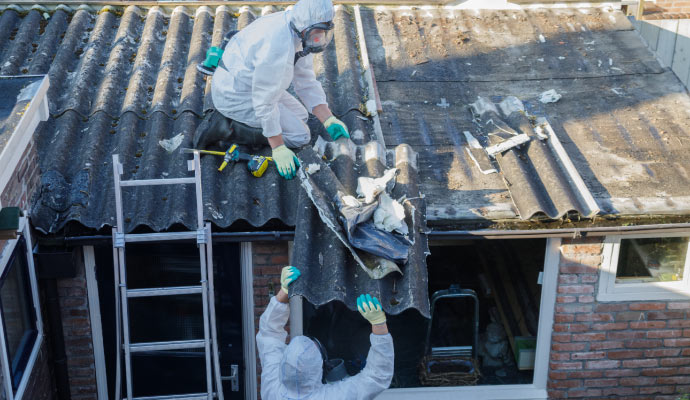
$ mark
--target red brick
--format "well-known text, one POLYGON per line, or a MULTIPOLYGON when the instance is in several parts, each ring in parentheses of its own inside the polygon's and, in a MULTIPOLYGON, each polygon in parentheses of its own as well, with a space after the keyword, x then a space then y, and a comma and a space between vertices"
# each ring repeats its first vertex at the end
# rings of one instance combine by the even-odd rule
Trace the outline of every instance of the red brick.
POLYGON ((619 340, 624 339, 644 339, 648 336, 646 331, 611 331, 606 335, 610 339, 615 339, 619 340))
POLYGON ((639 393, 642 394, 671 394, 675 392, 675 387, 673 386, 649 386, 647 387, 642 387, 639 389, 639 393))
MULTIPOLYGON (((681 349, 677 348, 670 349, 651 349, 645 351, 645 357, 673 357, 679 355, 681 349)), ((686 349, 683 349, 684 353, 686 349)), ((682 354, 685 355, 687 354, 682 354)))
POLYGON ((570 389, 567 394, 568 398, 590 398, 594 396, 601 396, 602 394, 602 390, 600 389, 570 389))
POLYGON ((549 371, 548 376, 549 379, 552 380, 560 380, 567 379, 569 373, 565 372, 553 371, 549 371))
POLYGON ((610 379, 589 379, 584 381, 584 386, 587 387, 605 387, 617 385, 618 381, 618 379, 614 379, 608 378, 610 379))
POLYGON ((590 314, 578 314, 576 317, 576 321, 581 322, 608 322, 613 321, 613 315, 606 313, 592 313, 590 314))
POLYGON ((669 310, 675 310, 690 309, 690 302, 669 302, 667 306, 669 310))
POLYGON ((586 265, 582 265, 576 262, 569 262, 562 264, 559 268, 560 274, 578 274, 591 273, 597 269, 586 265))
POLYGON ((592 332, 590 333, 580 333, 572 334, 571 340, 574 342, 587 341, 598 341, 605 340, 606 336, 606 334, 602 332, 592 332))
POLYGON ((556 302, 559 303, 563 304, 566 303, 573 303, 577 301, 577 298, 574 296, 557 296, 556 302))
POLYGON ((569 361, 570 359, 570 353, 551 352, 550 356, 550 360, 553 361, 569 361))
POLYGON ((570 370, 581 369, 582 367, 582 362, 550 362, 550 368, 554 370, 570 370))
POLYGON ((640 374, 640 370, 636 369, 625 369, 619 368, 617 369, 605 371, 605 376, 608 377, 626 377, 639 376, 640 374))
POLYGON ((579 275, 571 274, 560 274, 558 278, 558 283, 561 284, 574 284, 579 283, 579 275))
POLYGON ((642 386, 651 385, 655 384, 656 378, 654 377, 630 377, 626 378, 620 378, 620 386, 642 386))
POLYGON ((623 348, 624 346, 624 342, 622 341, 603 341, 599 342, 592 342, 590 345, 590 350, 595 350, 616 349, 623 348))
POLYGON ((671 320, 667 321, 668 325, 668 328, 690 328, 690 319, 686 319, 688 320, 671 320))
MULTIPOLYGON (((690 348, 686 348, 682 349, 682 355, 685 356, 690 356, 690 348)), ((679 349, 668 349, 671 350, 681 350, 679 349)))
POLYGON ((669 367, 664 367, 662 368, 651 368, 645 369, 642 371, 642 375, 645 376, 669 376, 674 375, 678 372, 677 368, 669 367))
POLYGON ((661 310, 667 309, 666 308, 666 303, 660 302, 652 302, 650 303, 633 303, 629 304, 629 306, 630 310, 637 311, 661 310))
POLYGON ((573 322, 574 320, 574 315, 572 314, 555 314, 554 317, 554 322, 557 323, 566 323, 573 322))
POLYGON ((628 310, 628 304, 626 303, 600 303, 596 305, 595 310, 597 312, 615 312, 624 311, 628 310))
POLYGON ((658 359, 636 359, 634 360, 624 360, 622 364, 623 368, 649 368, 658 366, 658 359))
POLYGON ((643 340, 645 339, 634 339, 625 342, 625 347, 630 348, 651 348, 658 347, 662 344, 661 340, 653 339, 643 340))
POLYGON ((644 320, 644 314, 643 312, 633 311, 630 311, 626 312, 620 312, 615 315, 615 320, 618 321, 640 321, 644 320))
POLYGON ((559 399, 566 398, 566 391, 560 390, 554 390, 550 389, 546 391, 549 399, 559 399))
POLYGON ((620 361, 614 360, 599 360, 595 361, 587 361, 585 364, 585 368, 588 369, 605 369, 616 368, 620 366, 620 361))
POLYGON ((660 365, 663 367, 674 367, 681 366, 690 365, 690 358, 685 357, 683 358, 664 358, 660 359, 660 365))
POLYGON ((601 351, 597 352, 580 352, 572 353, 571 356, 572 360, 588 360, 601 359, 605 357, 605 353, 601 351))
POLYGON ((615 388, 609 388, 603 389, 603 395, 606 396, 616 395, 619 396, 628 396, 632 395, 637 394, 639 389, 638 388, 624 387, 617 387, 615 388))
POLYGON ((607 357, 610 359, 624 359, 639 358, 643 357, 643 351, 639 350, 612 350, 607 353, 607 357))
POLYGON ((585 349, 586 347, 586 343, 553 343, 552 346, 552 350, 555 351, 581 351, 585 349))
POLYGON ((628 323, 626 322, 617 322, 613 323, 598 323, 592 324, 591 329, 594 330, 620 330, 627 329, 628 327, 628 323))
POLYGON ((554 324, 554 329, 553 327, 554 332, 568 332, 572 333, 589 331, 591 328, 589 324, 564 323, 566 324, 554 324))
POLYGON ((661 320, 676 319, 680 319, 684 318, 685 311, 652 311, 647 313, 647 318, 650 320, 661 320))
POLYGON ((647 333, 647 337, 650 338, 671 338, 678 337, 682 336, 682 330, 658 330, 656 331, 648 331, 647 333))
POLYGON ((557 380, 555 381, 549 381, 548 384, 548 388, 557 389, 567 389, 571 388, 580 387, 582 386, 582 381, 580 380, 557 380))
POLYGON ((580 281, 583 283, 596 283, 598 280, 598 275, 596 274, 581 274, 580 277, 580 281))
POLYGON ((673 339, 664 339, 664 346, 669 347, 689 347, 690 345, 690 338, 675 338, 673 339))
POLYGON ((577 371, 567 372, 567 378, 569 379, 598 378, 602 377, 604 371, 600 370, 584 370, 582 371, 577 371))
POLYGON ((567 294, 589 294, 594 292, 594 285, 569 285, 567 286, 558 286, 558 293, 567 294))
POLYGON ((555 342, 566 343, 571 341, 571 334, 563 334, 559 333, 559 334, 554 333, 553 335, 552 333, 552 340, 555 342))
POLYGON ((583 303, 593 303, 594 301, 594 297, 590 295, 582 295, 578 297, 578 302, 583 303))
POLYGON ((690 384, 690 376, 685 375, 687 376, 661 376, 657 378, 657 384, 663 385, 672 384, 690 384))
POLYGON ((593 307, 592 305, 574 304, 566 304, 562 305, 556 305, 555 309, 556 313, 590 313, 593 307))
POLYGON ((666 321, 632 321, 634 322, 630 322, 630 327, 633 329, 657 329, 664 328, 666 324, 666 321))

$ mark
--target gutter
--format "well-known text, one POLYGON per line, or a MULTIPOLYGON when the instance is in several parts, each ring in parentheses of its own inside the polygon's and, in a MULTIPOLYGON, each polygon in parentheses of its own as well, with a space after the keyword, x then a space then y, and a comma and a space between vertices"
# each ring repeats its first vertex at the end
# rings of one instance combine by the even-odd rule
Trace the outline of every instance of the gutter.
MULTIPOLYGON (((519 230, 468 230, 432 231, 428 232, 429 238, 433 240, 464 239, 518 239, 560 237, 566 238, 597 237, 612 235, 631 235, 655 233, 690 233, 690 223, 676 223, 672 224, 655 224, 631 226, 549 229, 519 230)), ((212 233, 213 243, 262 241, 287 241, 294 240, 294 231, 263 231, 261 232, 218 232, 212 233)), ((63 237, 64 243, 68 245, 90 245, 108 242, 112 242, 112 235, 92 235, 86 236, 63 237)))

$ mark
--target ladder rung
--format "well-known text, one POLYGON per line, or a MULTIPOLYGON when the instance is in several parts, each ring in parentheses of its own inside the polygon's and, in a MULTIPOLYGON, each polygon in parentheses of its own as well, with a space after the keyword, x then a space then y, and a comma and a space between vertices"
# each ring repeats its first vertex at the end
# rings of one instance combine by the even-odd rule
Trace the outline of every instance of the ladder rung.
MULTIPOLYGON (((133 400, 204 400, 208 399, 208 394, 204 393, 200 393, 196 394, 172 395, 155 396, 141 397, 134 397, 133 400)), ((215 397, 215 392, 212 396, 215 397)))
POLYGON ((127 290, 127 297, 131 298, 142 297, 167 296, 174 295, 199 294, 202 293, 202 286, 183 286, 179 287, 167 287, 155 288, 135 289, 131 289, 127 290))
POLYGON ((124 187, 131 186, 148 186, 161 185, 184 184, 191 184, 196 183, 195 178, 190 177, 188 178, 178 178, 156 179, 130 180, 126 180, 120 181, 120 186, 124 187))
POLYGON ((130 344, 130 351, 134 353, 136 352, 153 351, 175 350, 205 348, 205 342, 202 338, 198 340, 170 341, 162 342, 149 342, 130 344))
POLYGON ((158 241, 179 240, 196 239, 198 232, 196 231, 185 231, 183 232, 152 233, 138 234, 125 234, 125 242, 141 242, 158 241))

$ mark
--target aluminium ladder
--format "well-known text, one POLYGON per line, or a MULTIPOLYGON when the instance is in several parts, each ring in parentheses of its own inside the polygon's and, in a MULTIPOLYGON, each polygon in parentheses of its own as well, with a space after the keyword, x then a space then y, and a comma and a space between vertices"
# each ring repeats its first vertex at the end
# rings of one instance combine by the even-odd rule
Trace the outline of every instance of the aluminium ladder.
POLYGON ((136 180, 120 180, 124 169, 117 154, 113 155, 113 166, 115 189, 117 224, 113 229, 113 245, 114 267, 116 290, 116 338, 118 345, 116 364, 115 398, 119 400, 123 398, 120 394, 121 387, 120 366, 121 351, 124 350, 126 393, 126 400, 211 400, 215 397, 219 400, 223 400, 222 385, 220 373, 214 299, 213 276, 213 264, 211 248, 211 223, 204 224, 202 202, 200 157, 198 152, 194 152, 194 160, 188 160, 188 170, 194 171, 194 177, 136 180), (193 231, 140 234, 125 234, 121 187, 167 185, 174 184, 195 184, 197 217, 197 229, 193 231), (198 286, 163 287, 139 289, 128 289, 127 285, 125 257, 125 244, 132 242, 160 242, 172 240, 196 240, 199 249, 201 280, 198 286), (204 330, 204 339, 159 342, 137 343, 130 343, 128 298, 179 295, 198 295, 202 295, 204 330), (131 354, 136 352, 192 349, 201 349, 205 351, 206 392, 157 396, 133 397, 131 354), (216 393, 213 389, 212 375, 214 376, 216 393))

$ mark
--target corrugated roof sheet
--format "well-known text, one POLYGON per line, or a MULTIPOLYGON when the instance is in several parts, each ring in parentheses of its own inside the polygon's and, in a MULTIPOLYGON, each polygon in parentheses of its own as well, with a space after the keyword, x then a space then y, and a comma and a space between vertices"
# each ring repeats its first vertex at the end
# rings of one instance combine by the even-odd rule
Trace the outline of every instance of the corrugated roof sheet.
MULTIPOLYGON (((278 8, 178 7, 171 10, 156 6, 146 10, 132 5, 123 9, 105 8, 98 13, 86 6, 71 13, 60 7, 46 20, 37 9, 22 15, 11 9, 5 10, 0 18, 0 35, 11 39, 0 42, 0 74, 48 74, 51 82, 49 93, 51 119, 38 129, 37 138, 43 183, 32 217, 38 229, 56 233, 71 219, 93 229, 114 224, 114 211, 111 154, 118 153, 124 165, 124 179, 138 179, 186 176, 186 156, 177 151, 168 154, 158 143, 182 134, 181 147, 191 147, 192 136, 205 110, 210 109, 210 86, 195 69, 211 43, 218 44, 227 31, 245 26, 262 13, 275 12, 278 8)), ((220 159, 207 156, 202 158, 205 216, 218 226, 226 227, 241 219, 259 227, 276 218, 288 225, 295 225, 295 205, 285 200, 297 198, 298 182, 286 182, 271 169, 259 180, 248 175, 241 165, 219 174, 215 170, 220 159)), ((347 9, 336 7, 336 41, 315 61, 315 68, 328 96, 331 107, 357 133, 355 143, 366 143, 370 138, 371 122, 361 120, 348 110, 359 107, 364 94, 354 36, 354 26, 347 9)), ((193 200, 186 188, 129 189, 123 193, 128 231, 144 225, 159 232, 179 223, 189 227, 194 225, 193 200)), ((312 130, 323 134, 323 127, 311 120, 312 130)))

